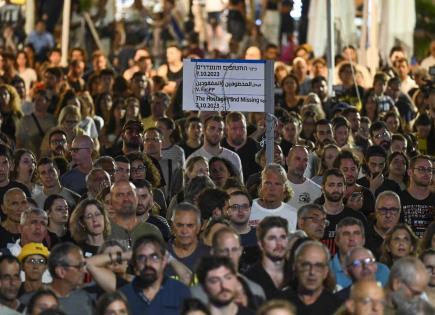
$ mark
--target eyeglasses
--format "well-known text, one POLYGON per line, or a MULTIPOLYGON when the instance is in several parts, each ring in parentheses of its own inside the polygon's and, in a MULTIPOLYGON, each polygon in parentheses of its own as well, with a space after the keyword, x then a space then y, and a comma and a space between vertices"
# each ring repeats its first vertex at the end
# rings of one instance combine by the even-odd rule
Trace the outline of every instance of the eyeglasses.
POLYGON ((97 219, 103 216, 104 215, 100 212, 97 212, 93 214, 90 213, 86 215, 85 215, 82 217, 86 220, 90 220, 97 219))
POLYGON ((379 139, 384 138, 389 136, 389 133, 386 131, 384 131, 380 133, 375 135, 374 134, 374 138, 379 139))
POLYGON ((247 211, 252 207, 248 204, 232 204, 234 205, 230 205, 229 208, 230 209, 233 211, 247 211))
POLYGON ((146 262, 150 261, 152 263, 157 263, 161 261, 162 257, 159 255, 155 253, 154 254, 146 255, 139 255, 136 257, 136 261, 137 263, 146 264, 146 262))
POLYGON ((62 145, 66 143, 67 141, 63 139, 57 140, 54 139, 50 141, 52 144, 58 145, 62 145))
POLYGON ((78 270, 80 270, 84 268, 85 268, 86 264, 86 262, 82 262, 76 265, 68 264, 64 264, 63 267, 68 268, 74 268, 78 270))
POLYGON ((328 226, 329 224, 329 220, 325 219, 327 218, 315 217, 303 217, 302 219, 306 220, 310 220, 314 223, 318 224, 321 223, 325 224, 325 226, 328 226))
POLYGON ((80 150, 83 149, 90 149, 86 147, 71 147, 70 150, 71 152, 76 153, 80 150))
POLYGON ((429 173, 429 174, 433 172, 433 169, 431 168, 417 167, 412 169, 417 170, 417 172, 421 174, 428 173, 429 173))
POLYGON ((47 263, 46 259, 42 258, 29 258, 31 259, 27 259, 26 262, 27 263, 34 265, 45 265, 47 263))
POLYGON ((226 248, 216 249, 215 251, 217 255, 224 256, 229 256, 233 254, 237 254, 241 252, 242 248, 243 247, 235 247, 231 248, 226 248))
POLYGON ((397 215, 400 211, 400 209, 398 208, 387 208, 381 207, 383 208, 378 208, 377 211, 383 216, 387 216, 388 214, 393 215, 397 215))
POLYGON ((323 272, 327 266, 327 264, 325 263, 314 263, 314 264, 307 262, 302 262, 297 265, 299 265, 299 269, 303 272, 309 272, 313 271, 317 273, 323 272))
POLYGON ((371 265, 377 261, 374 258, 370 257, 363 259, 356 259, 351 262, 348 266, 351 267, 356 268, 361 267, 365 267, 371 265))

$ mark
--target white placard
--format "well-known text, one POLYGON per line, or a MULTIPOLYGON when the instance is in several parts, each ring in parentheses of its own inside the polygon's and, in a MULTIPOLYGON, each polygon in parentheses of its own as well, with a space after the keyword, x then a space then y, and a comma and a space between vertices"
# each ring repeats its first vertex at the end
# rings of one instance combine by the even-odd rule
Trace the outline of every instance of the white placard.
POLYGON ((198 59, 185 59, 183 63, 183 110, 220 111, 263 112, 265 111, 265 60, 259 60, 198 59))

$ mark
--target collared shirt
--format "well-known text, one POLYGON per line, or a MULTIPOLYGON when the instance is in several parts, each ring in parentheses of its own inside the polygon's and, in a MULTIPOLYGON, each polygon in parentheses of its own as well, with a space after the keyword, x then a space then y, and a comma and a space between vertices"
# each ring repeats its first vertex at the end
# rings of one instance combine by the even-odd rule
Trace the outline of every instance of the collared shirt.
MULTIPOLYGON (((342 267, 341 262, 340 264, 339 254, 337 253, 330 262, 330 266, 331 270, 335 275, 337 287, 338 291, 351 285, 352 285, 352 281, 350 277, 346 274, 342 267)), ((390 271, 388 267, 381 263, 377 262, 376 280, 381 282, 382 286, 385 286, 388 280, 389 275, 390 271)))
POLYGON ((127 298, 130 310, 132 315, 145 315, 150 314, 178 315, 182 304, 183 300, 190 297, 190 293, 189 288, 180 282, 171 278, 165 277, 159 291, 151 301, 144 294, 142 288, 138 286, 138 282, 136 278, 130 283, 120 289, 127 298))

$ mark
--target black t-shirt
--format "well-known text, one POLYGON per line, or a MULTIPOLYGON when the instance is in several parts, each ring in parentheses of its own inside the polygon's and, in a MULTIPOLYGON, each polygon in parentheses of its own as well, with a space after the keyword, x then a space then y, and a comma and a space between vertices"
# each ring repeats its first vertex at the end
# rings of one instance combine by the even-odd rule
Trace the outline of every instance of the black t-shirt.
MULTIPOLYGON (((272 279, 263 267, 260 261, 249 269, 245 274, 246 277, 255 282, 262 287, 265 293, 267 299, 271 299, 276 298, 282 295, 283 289, 277 288, 274 283, 272 279)), ((283 269, 288 271, 292 268, 285 268, 289 266, 287 266, 283 269)), ((288 279, 288 277, 284 276, 285 279, 288 279)))
MULTIPOLYGON (((401 192, 400 186, 394 181, 387 178, 384 178, 384 180, 380 187, 375 191, 375 197, 377 197, 381 192, 389 190, 394 192, 398 194, 398 196, 401 192)), ((365 187, 369 189, 370 185, 369 181, 367 177, 364 177, 357 180, 358 184, 365 187)))
POLYGON ((435 219, 435 194, 431 192, 426 199, 420 200, 414 198, 410 194, 407 189, 401 193, 401 202, 402 208, 401 217, 401 221, 407 224, 411 227, 418 237, 422 237, 429 224, 435 219))
POLYGON ((19 233, 15 234, 8 231, 2 226, 0 224, 0 248, 7 248, 7 244, 10 243, 14 243, 20 238, 20 234, 19 233))
POLYGON ((240 238, 241 244, 243 247, 257 246, 256 228, 252 226, 249 232, 244 234, 240 234, 240 238))
POLYGON ((171 235, 171 231, 168 223, 166 219, 160 216, 151 215, 146 222, 154 225, 159 229, 163 237, 166 242, 170 239, 171 235))
POLYGON ((314 303, 309 305, 305 305, 299 298, 298 294, 294 290, 288 289, 284 292, 283 298, 291 302, 296 308, 296 314, 307 315, 317 315, 321 314, 323 315, 334 314, 335 312, 340 306, 342 302, 337 296, 331 293, 324 291, 314 303))
POLYGON ((257 142, 253 139, 248 137, 246 141, 245 145, 237 150, 233 147, 229 145, 226 138, 223 139, 221 143, 222 146, 238 154, 243 163, 242 162, 243 177, 246 181, 249 177, 249 176, 261 170, 258 165, 255 161, 255 155, 259 150, 259 146, 257 142))
POLYGON ((238 310, 236 314, 237 315, 254 315, 257 313, 251 309, 247 308, 243 306, 238 305, 238 310))
POLYGON ((327 246, 333 256, 336 252, 336 246, 335 242, 336 226, 342 219, 349 217, 353 217, 360 220, 363 224, 365 229, 365 235, 369 234, 368 233, 368 225, 367 220, 364 214, 358 211, 345 207, 341 212, 335 215, 327 214, 327 220, 329 221, 329 225, 325 227, 325 232, 324 236, 321 241, 327 246))
POLYGON ((368 234, 365 235, 365 239, 366 239, 365 243, 365 247, 372 251, 377 261, 378 259, 379 261, 381 254, 381 246, 383 242, 384 239, 374 230, 374 226, 375 222, 372 223, 374 224, 370 224, 369 227, 368 234))

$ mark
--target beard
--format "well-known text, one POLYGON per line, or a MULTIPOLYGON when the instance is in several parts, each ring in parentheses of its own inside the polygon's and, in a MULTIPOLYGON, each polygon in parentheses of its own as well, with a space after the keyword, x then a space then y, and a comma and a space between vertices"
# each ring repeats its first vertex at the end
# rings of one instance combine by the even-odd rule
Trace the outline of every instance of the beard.
POLYGON ((285 254, 283 255, 277 255, 273 253, 267 252, 265 252, 265 256, 269 258, 271 261, 276 262, 283 261, 285 258, 285 254))
POLYGON ((234 300, 235 296, 234 292, 224 289, 216 296, 218 296, 222 293, 226 291, 227 292, 233 293, 233 295, 229 298, 226 300, 219 299, 218 297, 209 297, 209 299, 212 305, 216 306, 218 308, 224 307, 230 304, 234 300))
POLYGON ((239 146, 243 144, 246 138, 244 137, 235 137, 237 138, 232 138, 231 140, 234 145, 239 146))
POLYGON ((157 281, 158 275, 157 277, 157 272, 154 268, 150 267, 145 267, 145 268, 141 270, 140 274, 137 277, 137 283, 140 288, 147 288, 149 287, 157 281))
POLYGON ((391 141, 382 141, 380 144, 380 146, 386 150, 388 153, 388 149, 389 150, 391 145, 391 141))
POLYGON ((343 197, 344 194, 342 193, 333 193, 331 194, 327 192, 325 192, 325 199, 327 199, 327 200, 332 202, 336 202, 340 201, 343 197))

